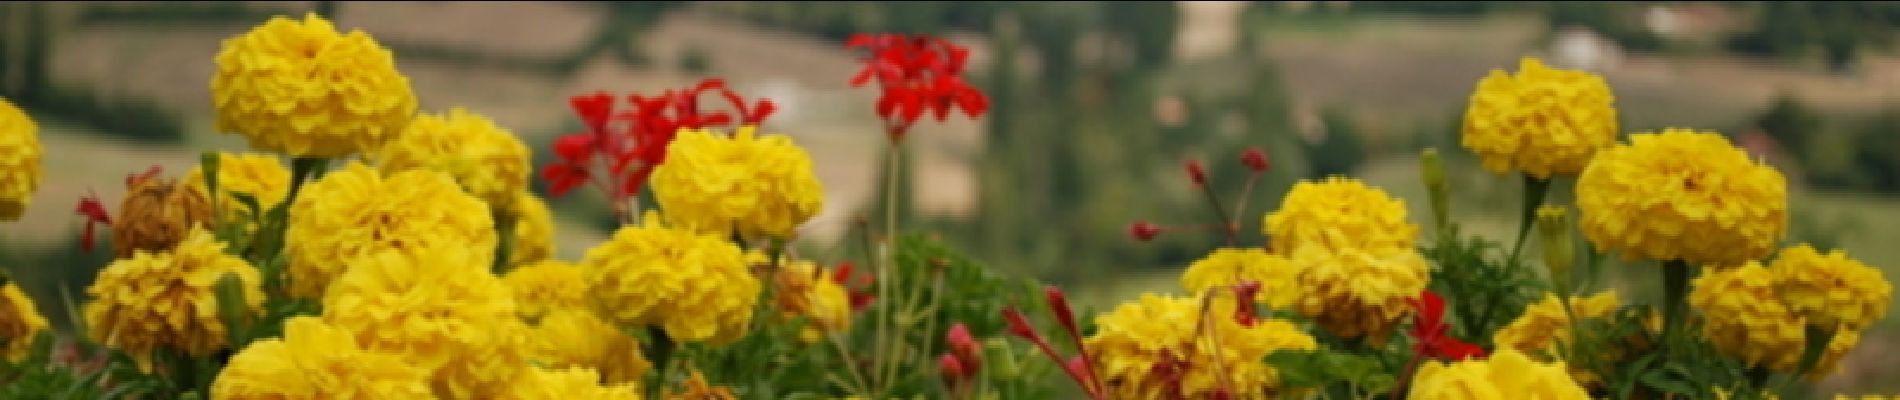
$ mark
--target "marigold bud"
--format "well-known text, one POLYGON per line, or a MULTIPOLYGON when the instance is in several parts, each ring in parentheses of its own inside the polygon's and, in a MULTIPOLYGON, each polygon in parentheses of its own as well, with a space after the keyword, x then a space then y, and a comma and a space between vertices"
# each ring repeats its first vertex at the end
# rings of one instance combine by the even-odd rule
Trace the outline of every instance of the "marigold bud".
POLYGON ((131 258, 136 251, 159 252, 169 251, 184 239, 194 226, 210 228, 209 222, 212 218, 210 203, 203 196, 171 179, 128 179, 131 185, 120 209, 120 214, 115 220, 113 231, 115 257, 120 259, 131 258))
POLYGON ((1561 290, 1567 288, 1574 257, 1573 241, 1570 234, 1570 227, 1565 208, 1560 206, 1545 205, 1537 209, 1537 225, 1542 240, 1544 260, 1548 272, 1557 288, 1561 290))
POLYGON ((1248 148, 1243 153, 1240 160, 1248 167, 1257 173, 1269 171, 1270 166, 1267 157, 1263 150, 1256 148, 1248 148))
POLYGON ((1421 155, 1421 170, 1422 178, 1427 188, 1435 221, 1441 229, 1448 223, 1448 187, 1443 166, 1436 148, 1426 148, 1421 155))

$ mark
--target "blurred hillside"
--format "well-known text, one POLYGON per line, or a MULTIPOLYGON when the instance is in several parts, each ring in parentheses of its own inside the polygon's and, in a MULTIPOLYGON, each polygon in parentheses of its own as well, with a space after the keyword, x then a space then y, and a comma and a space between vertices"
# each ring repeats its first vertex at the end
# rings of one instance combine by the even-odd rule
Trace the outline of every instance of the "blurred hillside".
MULTIPOLYGON (((340 28, 363 28, 392 49, 428 111, 464 106, 516 131, 546 163, 552 136, 580 129, 565 100, 587 92, 652 93, 718 75, 749 96, 770 97, 784 107, 767 128, 790 135, 812 152, 827 193, 827 208, 805 231, 810 257, 833 257, 858 215, 876 215, 881 136, 870 108, 876 94, 845 85, 857 65, 842 39, 854 32, 900 31, 942 34, 971 47, 973 75, 995 102, 991 116, 919 128, 910 146, 910 197, 896 206, 955 245, 996 267, 1079 288, 1098 306, 1144 290, 1173 290, 1172 274, 1220 242, 1212 233, 1177 232, 1138 245, 1124 231, 1132 220, 1201 224, 1214 218, 1180 170, 1188 158, 1207 161, 1218 193, 1238 193, 1246 173, 1236 158, 1245 146, 1266 148, 1274 166, 1250 197, 1241 220, 1255 226, 1293 181, 1333 173, 1359 175, 1407 199, 1419 223, 1426 209, 1412 160, 1419 149, 1436 145, 1460 168, 1458 213, 1475 229, 1503 239, 1516 222, 1498 211, 1516 207, 1518 183, 1477 171, 1456 142, 1465 100, 1478 80, 1494 69, 1516 70, 1518 57, 1529 55, 1602 74, 1615 90, 1625 132, 1683 125, 1728 133, 1786 171, 1796 186, 1793 241, 1833 243, 1900 278, 1900 250, 1886 245, 1900 230, 1900 57, 1893 52, 1900 7, 1888 2, 951 2, 333 2, 340 28)), ((103 259, 79 254, 73 202, 88 192, 117 203, 124 175, 157 163, 174 175, 192 167, 200 149, 244 150, 242 139, 213 132, 208 83, 220 42, 277 15, 300 15, 318 2, 0 2, 0 94, 29 108, 43 126, 48 178, 25 219, 0 226, 0 262, 31 284, 35 298, 58 299, 58 285, 80 289, 103 259)), ((610 222, 596 193, 578 192, 553 204, 563 220, 559 253, 571 259, 604 238, 610 222)), ((1823 385, 1828 392, 1900 392, 1894 380, 1844 373, 1823 385)), ((1850 362, 1874 366, 1891 354, 1896 323, 1887 323, 1850 362)))

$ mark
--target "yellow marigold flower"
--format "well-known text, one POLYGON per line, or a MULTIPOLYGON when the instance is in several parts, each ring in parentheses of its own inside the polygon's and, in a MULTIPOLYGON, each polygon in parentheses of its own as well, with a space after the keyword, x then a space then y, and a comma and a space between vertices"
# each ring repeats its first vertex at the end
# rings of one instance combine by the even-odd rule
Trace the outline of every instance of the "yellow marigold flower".
MULTIPOLYGON (((1692 282, 1693 289, 1688 297, 1689 304, 1703 313, 1703 333, 1718 350, 1749 365, 1765 367, 1773 371, 1790 372, 1797 368, 1806 344, 1805 319, 1791 310, 1777 295, 1778 283, 1776 273, 1751 260, 1743 266, 1721 269, 1710 268, 1692 282)), ((1837 333, 1810 376, 1822 376, 1833 371, 1839 359, 1859 342, 1859 331, 1845 329, 1837 333)))
MULTIPOLYGON (((1554 360, 1561 356, 1559 345, 1574 345, 1571 334, 1574 324, 1554 294, 1547 294, 1542 302, 1527 307, 1522 315, 1494 333, 1493 339, 1498 347, 1513 349, 1537 359, 1554 360)), ((1589 297, 1573 297, 1569 299, 1571 310, 1578 318, 1583 320, 1607 318, 1613 314, 1620 303, 1617 293, 1612 289, 1589 297)), ((1643 342, 1629 341, 1596 356, 1607 362, 1620 359, 1624 356, 1647 347, 1643 342)), ((1597 374, 1578 365, 1573 365, 1570 372, 1575 380, 1587 387, 1601 384, 1602 380, 1597 374)))
POLYGON ((1575 190, 1580 215, 1579 226, 1587 238, 1600 249, 1621 251, 1623 259, 1684 260, 1693 265, 1711 264, 1734 265, 1768 256, 1787 229, 1785 178, 1773 168, 1751 161, 1747 154, 1718 133, 1671 128, 1655 134, 1631 134, 1629 145, 1618 145, 1599 154, 1579 178, 1575 190))
POLYGON ((673 340, 684 342, 730 343, 744 335, 762 286, 751 272, 740 248, 720 235, 706 234, 664 226, 657 213, 648 212, 640 224, 621 227, 609 241, 589 250, 579 264, 588 283, 596 309, 604 319, 623 327, 660 325, 673 340))
POLYGON ((791 237, 795 228, 819 212, 823 205, 823 187, 813 174, 810 156, 785 135, 756 136, 756 126, 743 126, 729 137, 711 130, 682 130, 667 150, 666 162, 655 169, 650 182, 657 202, 667 213, 669 223, 699 232, 729 235, 735 232, 748 238, 764 236, 784 238, 791 237))
POLYGON ((129 258, 136 252, 162 252, 176 247, 193 229, 209 229, 212 218, 210 204, 203 195, 187 189, 170 179, 153 178, 132 181, 122 202, 119 214, 112 228, 115 257, 120 259, 129 258))
POLYGON ((1477 155, 1486 169, 1496 173, 1520 171, 1530 176, 1547 179, 1554 175, 1571 175, 1581 172, 1597 152, 1614 144, 1618 132, 1618 111, 1613 107, 1614 97, 1610 88, 1600 76, 1582 71, 1550 68, 1537 58, 1523 57, 1516 76, 1496 69, 1479 82, 1466 110, 1462 131, 1462 145, 1477 155))
POLYGON ((332 279, 341 274, 352 259, 392 249, 409 251, 446 245, 464 248, 479 253, 477 263, 492 262, 497 237, 487 205, 463 192, 447 175, 427 170, 406 171, 384 178, 359 162, 352 162, 344 168, 330 173, 304 188, 290 209, 290 225, 286 233, 291 295, 308 298, 321 297, 332 279))
POLYGON ((330 22, 311 12, 300 22, 278 16, 240 36, 225 40, 216 59, 218 69, 210 83, 220 133, 245 135, 253 149, 285 153, 290 156, 335 158, 362 152, 372 152, 402 131, 416 112, 417 102, 408 79, 397 70, 392 53, 359 29, 341 35, 330 22))
POLYGON ((1236 286, 1246 281, 1257 282, 1262 286, 1254 301, 1265 304, 1274 309, 1287 309, 1301 296, 1298 282, 1300 267, 1279 255, 1270 254, 1259 248, 1222 248, 1191 264, 1181 276, 1181 286, 1192 293, 1201 293, 1211 288, 1236 286))
MULTIPOLYGON (((847 290, 831 279, 825 270, 808 260, 788 260, 782 260, 775 275, 775 303, 781 311, 779 320, 784 321, 800 316, 808 318, 808 324, 801 329, 799 340, 806 344, 819 342, 825 333, 843 331, 850 327, 852 310, 847 290)), ((766 265, 772 262, 768 256, 760 252, 752 252, 747 254, 750 262, 757 265, 766 265)))
POLYGON ((37 137, 39 127, 26 113, 4 98, 0 98, 0 221, 15 221, 22 215, 44 177, 41 161, 44 150, 37 137))
POLYGON ((1283 254, 1291 252, 1305 244, 1320 244, 1335 248, 1413 247, 1419 228, 1407 220, 1405 202, 1389 195, 1381 189, 1369 186, 1356 179, 1333 176, 1321 181, 1302 181, 1294 185, 1283 199, 1280 208, 1264 217, 1263 230, 1271 239, 1270 251, 1283 254))
POLYGON ((1448 364, 1435 360, 1426 362, 1416 371, 1407 397, 1411 399, 1430 400, 1503 399, 1589 399, 1587 392, 1569 377, 1563 362, 1537 363, 1515 349, 1501 348, 1487 360, 1472 359, 1448 364))
POLYGON ((604 386, 599 383, 598 372, 584 368, 549 369, 541 368, 530 368, 526 378, 515 384, 499 400, 605 400, 620 399, 633 400, 641 398, 636 386, 628 385, 618 385, 604 386))
POLYGON ((225 244, 218 242, 210 232, 201 228, 195 230, 172 251, 153 253, 139 252, 129 258, 116 260, 99 272, 93 284, 86 291, 93 299, 82 308, 91 339, 112 348, 123 350, 139 362, 141 368, 150 371, 152 351, 162 346, 196 357, 206 357, 227 346, 227 329, 220 318, 216 294, 218 281, 227 274, 235 275, 241 283, 247 308, 253 313, 260 312, 264 294, 260 287, 260 273, 244 260, 225 253, 225 244))
POLYGON ((1269 364, 1260 361, 1274 352, 1284 350, 1310 350, 1317 347, 1316 341, 1285 320, 1259 319, 1251 326, 1241 324, 1234 316, 1233 302, 1204 302, 1205 297, 1184 298, 1144 293, 1138 301, 1122 304, 1109 313, 1096 317, 1097 331, 1084 341, 1086 348, 1099 365, 1102 380, 1109 385, 1114 398, 1205 398, 1221 388, 1223 378, 1230 384, 1232 398, 1262 398, 1268 389, 1279 386, 1279 372, 1269 364), (1179 393, 1168 393, 1168 378, 1154 373, 1156 365, 1175 364, 1185 375, 1179 379, 1179 393), (1203 310, 1203 304, 1211 304, 1212 310, 1203 310), (1204 323, 1211 324, 1211 329, 1201 329, 1204 323), (1224 378, 1216 371, 1225 371, 1224 378))
MULTIPOLYGON (((262 214, 281 203, 288 194, 291 173, 279 158, 273 155, 254 153, 220 153, 218 164, 218 182, 220 195, 217 204, 223 223, 239 223, 247 227, 246 232, 254 231, 256 225, 253 220, 261 220, 262 214), (257 201, 259 215, 254 215, 247 206, 237 199, 236 193, 250 194, 257 201)), ((189 171, 183 182, 200 196, 209 198, 209 189, 200 165, 189 171)))
POLYGON ((29 355, 35 336, 49 329, 48 321, 39 312, 35 303, 19 287, 16 282, 7 282, 0 290, 0 343, 4 344, 5 356, 9 361, 18 362, 25 359, 29 355))
POLYGON ((569 262, 554 260, 545 260, 512 270, 503 276, 503 281, 514 294, 518 312, 521 317, 529 321, 537 321, 550 312, 570 308, 584 308, 588 306, 586 295, 587 286, 579 268, 569 262))
POLYGON ((1810 325, 1829 330, 1837 329, 1860 330, 1868 327, 1885 315, 1892 296, 1893 287, 1880 271, 1849 257, 1844 251, 1836 250, 1823 255, 1810 246, 1804 244, 1782 250, 1770 267, 1780 283, 1778 290, 1782 300, 1796 315, 1806 318, 1810 325))
POLYGON ((543 261, 553 256, 555 249, 555 240, 556 226, 552 212, 542 199, 526 190, 517 191, 516 197, 507 210, 515 220, 513 231, 514 236, 510 256, 509 267, 514 268, 543 261))
POLYGON ((530 170, 530 150, 510 131, 496 125, 489 118, 458 107, 452 109, 445 115, 421 114, 399 135, 383 148, 377 160, 380 170, 386 175, 413 169, 430 169, 449 174, 469 193, 488 202, 496 209, 506 209, 528 185, 530 170))
POLYGON ((211 388, 211 399, 216 400, 284 399, 293 400, 346 399, 435 399, 428 386, 426 371, 406 363, 397 355, 365 351, 360 347, 350 332, 324 324, 317 316, 292 317, 284 322, 284 336, 255 342, 233 356, 227 366, 220 371, 211 388))
POLYGON ((1378 344, 1388 337, 1397 319, 1412 310, 1408 299, 1416 298, 1426 287, 1430 279, 1428 263, 1411 247, 1350 248, 1330 249, 1323 246, 1302 246, 1294 251, 1290 259, 1302 268, 1298 283, 1303 293, 1295 307, 1303 315, 1313 318, 1322 327, 1343 338, 1353 338, 1368 335, 1378 344))
POLYGON ((666 390, 664 398, 668 400, 737 400, 738 398, 729 387, 711 385, 699 370, 692 370, 688 380, 683 383, 684 391, 677 393, 670 389, 666 390))
POLYGON ((534 329, 536 348, 530 359, 550 367, 585 367, 599 372, 604 382, 638 384, 651 368, 651 364, 641 352, 641 345, 637 339, 602 320, 589 309, 563 308, 551 312, 541 319, 534 329))
POLYGON ((452 399, 490 398, 516 379, 526 365, 531 346, 529 329, 517 316, 513 296, 500 279, 488 272, 487 252, 458 246, 439 246, 412 251, 386 251, 354 260, 323 298, 324 321, 348 331, 368 350, 402 355, 404 360, 429 372, 432 390, 440 397, 452 399))

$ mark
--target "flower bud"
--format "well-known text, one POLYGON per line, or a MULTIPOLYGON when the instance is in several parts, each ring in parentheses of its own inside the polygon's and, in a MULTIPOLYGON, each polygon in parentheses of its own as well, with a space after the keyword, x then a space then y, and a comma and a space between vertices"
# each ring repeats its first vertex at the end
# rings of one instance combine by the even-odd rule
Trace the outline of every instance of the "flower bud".
POLYGON ((941 376, 946 386, 953 388, 960 387, 969 375, 958 358, 951 354, 943 354, 939 359, 939 364, 941 376))
POLYGON ((1145 242, 1150 240, 1162 233, 1162 229, 1158 226, 1144 221, 1140 221, 1130 225, 1129 232, 1136 240, 1145 242))
POLYGON ((1260 148, 1248 148, 1243 153, 1241 157, 1242 163, 1257 173, 1265 172, 1269 170, 1270 166, 1267 159, 1267 155, 1260 148))
POLYGON ((1422 178, 1427 188, 1435 221, 1441 229, 1448 223, 1448 185, 1446 181, 1445 171, 1436 148, 1426 148, 1421 155, 1421 170, 1422 178))
POLYGON ((1567 290, 1571 271, 1575 257, 1573 241, 1570 235, 1570 227, 1565 208, 1560 206, 1544 205, 1537 209, 1537 225, 1542 241, 1545 265, 1556 287, 1560 290, 1567 290))
POLYGON ((1190 160, 1186 162, 1186 168, 1193 183, 1198 186, 1204 186, 1207 182, 1207 176, 1204 168, 1200 161, 1196 160, 1190 160))

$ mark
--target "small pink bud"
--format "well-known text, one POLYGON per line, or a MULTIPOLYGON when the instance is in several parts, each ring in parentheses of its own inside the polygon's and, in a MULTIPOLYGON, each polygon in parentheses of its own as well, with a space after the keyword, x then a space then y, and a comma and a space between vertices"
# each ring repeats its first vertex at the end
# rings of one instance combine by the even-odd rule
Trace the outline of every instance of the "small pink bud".
POLYGON ((1187 171, 1192 181, 1195 185, 1206 185, 1207 181, 1207 174, 1201 162, 1197 160, 1189 160, 1186 164, 1187 171))
POLYGON ((1027 339, 1040 342, 1042 339, 1038 333, 1032 328, 1024 315, 1013 307, 1007 307, 1003 312, 1011 334, 1027 339))
POLYGON ((1147 242, 1162 233, 1162 228, 1156 225, 1144 221, 1140 221, 1130 225, 1129 231, 1132 236, 1139 241, 1147 242))
POLYGON ((939 359, 939 364, 941 376, 947 386, 954 388, 959 386, 964 382, 969 375, 958 358, 951 354, 943 354, 939 359))
POLYGON ((974 340, 967 327, 961 323, 956 323, 949 330, 947 334, 947 341, 953 354, 963 363, 966 370, 972 373, 979 370, 982 362, 979 344, 974 340))
POLYGON ((1046 298, 1057 317, 1060 324, 1073 335, 1079 335, 1079 329, 1077 325, 1071 308, 1066 301, 1066 296, 1060 288, 1053 286, 1045 286, 1044 289, 1046 298))

